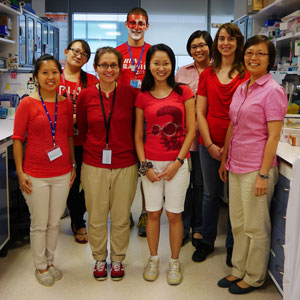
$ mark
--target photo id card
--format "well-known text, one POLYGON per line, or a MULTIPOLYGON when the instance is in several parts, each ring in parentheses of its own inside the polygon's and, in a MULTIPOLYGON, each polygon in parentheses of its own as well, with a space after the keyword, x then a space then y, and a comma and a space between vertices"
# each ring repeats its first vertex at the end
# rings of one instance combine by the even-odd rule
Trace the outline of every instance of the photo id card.
POLYGON ((112 150, 108 149, 103 149, 102 154, 102 164, 111 164, 112 154, 112 150))
POLYGON ((130 85, 134 88, 140 89, 141 87, 142 81, 137 79, 133 80, 133 78, 130 82, 130 85))
POLYGON ((47 154, 50 161, 52 161, 62 156, 62 152, 60 147, 58 146, 55 147, 47 151, 47 154))

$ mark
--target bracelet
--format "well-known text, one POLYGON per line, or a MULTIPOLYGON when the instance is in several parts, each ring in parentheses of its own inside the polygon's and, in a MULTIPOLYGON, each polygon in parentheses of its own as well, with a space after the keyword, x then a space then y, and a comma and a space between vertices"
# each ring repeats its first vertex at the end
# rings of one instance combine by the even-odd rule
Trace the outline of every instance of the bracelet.
POLYGON ((178 160, 181 164, 182 166, 184 164, 184 160, 180 159, 182 158, 177 157, 176 160, 178 160))
POLYGON ((138 170, 138 173, 143 176, 145 176, 147 171, 154 166, 153 165, 151 162, 143 161, 143 163, 142 161, 138 170))
POLYGON ((77 164, 75 163, 73 163, 72 166, 72 168, 77 168, 77 164))
POLYGON ((213 144, 212 142, 210 145, 206 147, 207 151, 213 144))
POLYGON ((268 175, 260 174, 259 172, 258 176, 262 179, 267 179, 270 177, 268 175))

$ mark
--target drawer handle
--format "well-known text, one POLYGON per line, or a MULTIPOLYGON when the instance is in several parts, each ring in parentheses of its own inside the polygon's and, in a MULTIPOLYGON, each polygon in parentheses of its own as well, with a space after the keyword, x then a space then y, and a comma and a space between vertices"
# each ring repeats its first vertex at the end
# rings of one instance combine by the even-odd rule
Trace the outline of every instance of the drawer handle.
POLYGON ((276 272, 281 276, 285 275, 284 274, 283 270, 282 272, 282 267, 281 267, 278 265, 276 265, 275 268, 276 272))
POLYGON ((282 216, 282 219, 286 220, 286 216, 282 216))
POLYGON ((283 188, 284 191, 289 192, 291 190, 288 188, 283 188))

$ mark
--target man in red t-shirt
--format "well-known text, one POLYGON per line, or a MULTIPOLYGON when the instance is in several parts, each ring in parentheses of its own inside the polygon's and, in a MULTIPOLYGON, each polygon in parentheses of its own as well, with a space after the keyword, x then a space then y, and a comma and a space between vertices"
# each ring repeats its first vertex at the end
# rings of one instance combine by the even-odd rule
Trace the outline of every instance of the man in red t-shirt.
MULTIPOLYGON (((139 91, 141 87, 141 84, 145 74, 146 66, 146 54, 151 45, 144 42, 144 35, 149 27, 147 12, 141 8, 133 8, 128 12, 126 22, 125 20, 125 25, 128 30, 128 41, 115 48, 123 54, 123 62, 121 74, 118 80, 119 81, 127 85, 131 85, 139 91)), ((138 235, 146 238, 146 228, 147 214, 145 210, 145 201, 142 186, 141 184, 142 200, 142 212, 139 218, 138 229, 138 235)), ((134 222, 131 213, 131 228, 134 224, 134 222)))

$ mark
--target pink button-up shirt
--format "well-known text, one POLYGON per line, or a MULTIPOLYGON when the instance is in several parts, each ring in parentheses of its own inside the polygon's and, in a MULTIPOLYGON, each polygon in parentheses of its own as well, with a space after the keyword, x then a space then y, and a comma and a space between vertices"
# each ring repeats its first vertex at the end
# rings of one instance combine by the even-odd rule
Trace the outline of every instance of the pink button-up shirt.
MULTIPOLYGON (((267 122, 274 121, 279 121, 284 119, 287 109, 287 97, 284 89, 272 79, 271 74, 266 74, 257 80, 247 89, 250 79, 240 85, 233 96, 229 114, 233 127, 229 148, 227 161, 226 165, 227 169, 234 173, 246 173, 259 170, 262 164, 265 147, 268 137, 268 133, 267 122)), ((272 166, 277 166, 277 161, 275 156, 272 166)))
MULTIPOLYGON (((179 68, 176 74, 175 79, 178 83, 179 82, 186 84, 191 88, 194 95, 195 97, 198 87, 199 77, 199 73, 195 65, 195 63, 191 63, 191 64, 186 65, 179 68)), ((196 135, 194 140, 191 146, 190 151, 198 151, 199 147, 199 143, 198 141, 199 137, 199 133, 197 123, 196 125, 196 135)), ((196 101, 196 96, 195 99, 196 101)))

